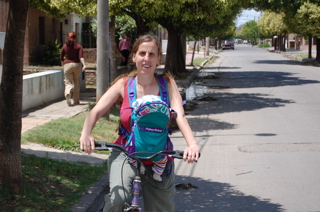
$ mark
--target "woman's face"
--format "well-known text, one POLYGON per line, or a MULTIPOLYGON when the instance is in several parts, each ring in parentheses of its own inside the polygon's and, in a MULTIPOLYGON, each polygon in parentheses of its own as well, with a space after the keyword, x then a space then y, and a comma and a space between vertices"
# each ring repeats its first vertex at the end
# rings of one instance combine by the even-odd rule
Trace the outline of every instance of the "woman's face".
POLYGON ((133 61, 136 65, 138 72, 143 73, 153 73, 160 61, 160 58, 158 54, 158 49, 157 45, 153 42, 143 42, 139 47, 136 53, 133 54, 133 61))

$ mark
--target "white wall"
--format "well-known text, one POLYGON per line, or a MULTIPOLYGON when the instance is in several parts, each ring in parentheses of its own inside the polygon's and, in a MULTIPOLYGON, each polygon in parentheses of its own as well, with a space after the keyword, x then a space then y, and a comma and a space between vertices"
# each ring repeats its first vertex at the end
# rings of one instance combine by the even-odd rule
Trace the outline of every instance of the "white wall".
POLYGON ((63 43, 66 41, 67 37, 67 33, 70 32, 76 32, 76 23, 79 26, 76 40, 78 41, 76 42, 82 44, 81 39, 82 25, 84 18, 80 18, 78 15, 74 14, 70 14, 60 21, 63 23, 63 27, 62 32, 63 30, 63 43), (68 20, 68 24, 65 24, 65 20, 68 20))
POLYGON ((48 71, 31 74, 23 76, 23 90, 22 111, 42 105, 46 104, 50 102, 64 97, 64 74, 62 70, 51 70, 53 71, 48 71))
POLYGON ((2 76, 2 65, 0 65, 0 84, 1 86, 2 76))
MULTIPOLYGON (((2 64, 3 58, 3 52, 4 48, 5 36, 6 33, 4 32, 0 32, 0 64, 2 64)), ((1 83, 1 78, 0 81, 1 83)))
POLYGON ((3 32, 0 32, 0 49, 2 49, 3 51, 4 47, 5 35, 7 33, 3 32))

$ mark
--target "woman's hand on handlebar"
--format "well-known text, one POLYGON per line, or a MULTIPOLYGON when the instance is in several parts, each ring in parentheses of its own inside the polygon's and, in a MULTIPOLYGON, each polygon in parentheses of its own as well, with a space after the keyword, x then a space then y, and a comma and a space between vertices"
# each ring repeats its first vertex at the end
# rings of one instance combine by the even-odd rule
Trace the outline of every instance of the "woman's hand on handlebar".
POLYGON ((82 135, 80 139, 80 149, 87 153, 88 154, 92 154, 90 153, 94 152, 95 148, 94 141, 96 140, 91 136, 84 136, 82 135))
POLYGON ((195 162, 199 159, 200 153, 199 149, 197 144, 192 144, 194 145, 191 145, 185 149, 184 150, 183 160, 189 163, 191 163, 195 162))

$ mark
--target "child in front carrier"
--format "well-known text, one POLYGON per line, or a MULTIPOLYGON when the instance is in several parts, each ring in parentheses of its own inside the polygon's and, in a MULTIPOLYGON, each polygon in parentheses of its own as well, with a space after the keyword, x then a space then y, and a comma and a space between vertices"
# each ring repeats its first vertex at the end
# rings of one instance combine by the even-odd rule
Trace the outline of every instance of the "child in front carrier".
MULTIPOLYGON (((88 114, 85 120, 80 140, 80 148, 89 154, 94 151, 94 139, 91 135, 93 129, 98 119, 108 112, 112 105, 118 101, 121 101, 121 108, 120 121, 122 126, 129 132, 131 131, 131 120, 132 110, 122 110, 130 105, 130 101, 128 95, 128 78, 136 78, 135 86, 136 99, 149 95, 157 96, 161 95, 158 78, 155 74, 156 67, 161 64, 162 50, 162 46, 157 37, 149 35, 145 35, 138 38, 132 48, 132 59, 137 69, 126 76, 120 76, 100 99, 96 105, 88 114)), ((162 181, 155 180, 153 176, 155 173, 152 169, 155 161, 149 161, 143 162, 145 166, 145 174, 141 176, 143 194, 144 206, 145 211, 175 211, 174 207, 175 179, 174 162, 172 158, 168 157, 161 177, 162 181)), ((131 201, 127 198, 131 197, 132 185, 132 181, 136 173, 136 168, 128 162, 127 157, 119 151, 113 150, 110 154, 108 161, 108 165, 110 192, 105 198, 104 212, 115 211, 123 211, 126 201, 131 201)), ((165 73, 161 76, 167 81, 167 91, 170 108, 177 112, 176 122, 180 130, 186 141, 187 146, 184 150, 183 160, 191 164, 198 159, 199 149, 190 127, 184 113, 181 96, 178 87, 173 79, 170 75, 165 73)), ((122 134, 114 143, 120 145, 127 142, 122 134)), ((157 119, 153 121, 157 124, 157 119)))
MULTIPOLYGON (((119 135, 123 135, 126 140, 125 144, 122 144, 129 152, 138 156, 144 156, 142 157, 150 156, 154 153, 164 150, 173 150, 173 146, 168 134, 172 134, 169 128, 172 114, 176 112, 169 108, 167 103, 168 101, 167 92, 163 91, 167 89, 166 82, 163 78, 158 77, 160 93, 160 96, 151 95, 147 95, 135 100, 135 78, 129 78, 130 82, 128 84, 128 93, 131 107, 123 109, 132 109, 131 122, 131 131, 129 132, 121 125, 119 135)), ((158 181, 162 181, 161 175, 162 175, 168 161, 168 157, 165 155, 157 157, 153 161, 152 171, 154 171, 153 178, 158 181)), ((129 163, 138 168, 137 161, 128 157, 129 163)), ((145 174, 145 168, 141 165, 140 170, 141 174, 145 174)))

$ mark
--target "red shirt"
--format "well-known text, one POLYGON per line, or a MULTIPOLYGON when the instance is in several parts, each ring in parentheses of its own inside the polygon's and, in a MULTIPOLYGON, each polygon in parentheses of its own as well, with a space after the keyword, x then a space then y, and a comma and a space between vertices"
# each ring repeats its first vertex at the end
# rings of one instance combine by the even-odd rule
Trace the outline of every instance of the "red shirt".
MULTIPOLYGON (((126 128, 129 133, 131 130, 131 123, 130 125, 131 117, 131 109, 124 109, 130 107, 130 101, 128 95, 128 78, 125 78, 124 91, 124 97, 122 102, 120 106, 120 122, 122 126, 126 128)), ((122 146, 122 142, 127 142, 125 141, 123 141, 124 136, 119 136, 117 140, 112 143, 114 143, 122 146)), ((124 144, 126 143, 123 143, 124 144)))
POLYGON ((65 65, 67 63, 80 63, 80 58, 83 58, 83 47, 79 44, 76 43, 72 46, 66 46, 68 45, 64 44, 61 50, 60 57, 60 61, 64 61, 65 65))
POLYGON ((119 50, 130 50, 131 42, 129 39, 122 39, 119 44, 119 46, 122 48, 119 50))

